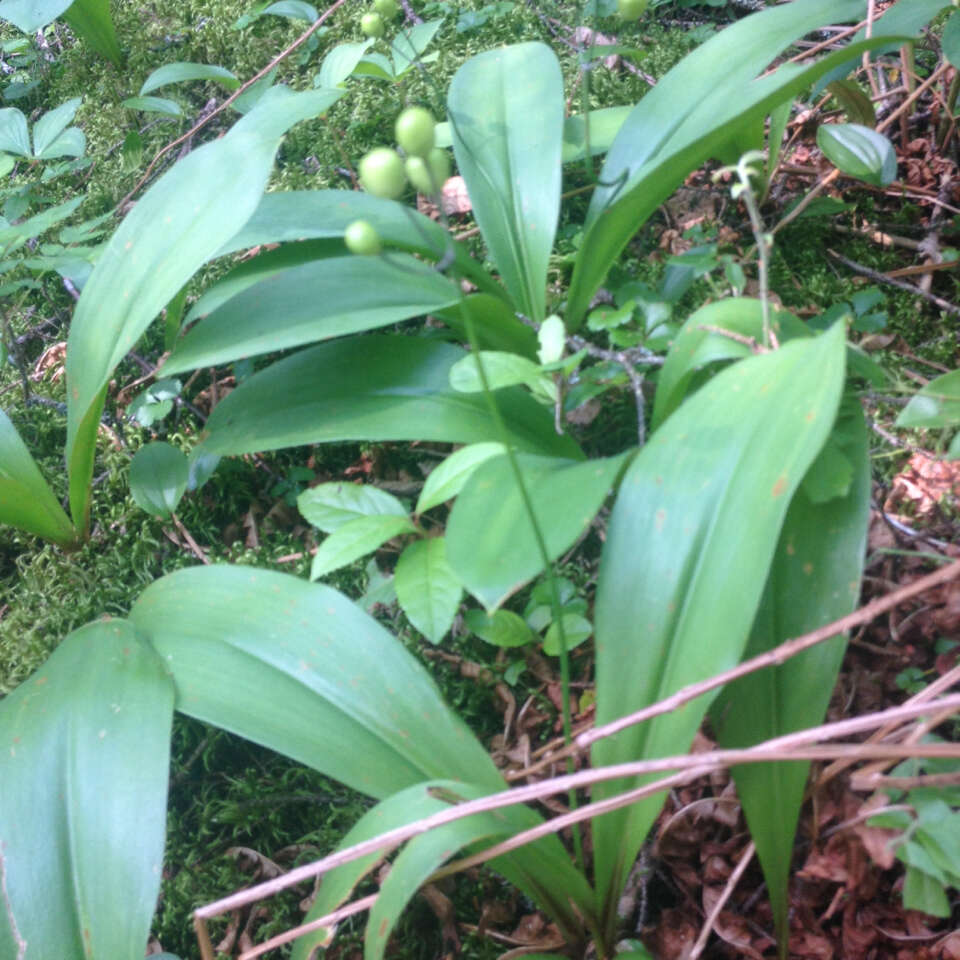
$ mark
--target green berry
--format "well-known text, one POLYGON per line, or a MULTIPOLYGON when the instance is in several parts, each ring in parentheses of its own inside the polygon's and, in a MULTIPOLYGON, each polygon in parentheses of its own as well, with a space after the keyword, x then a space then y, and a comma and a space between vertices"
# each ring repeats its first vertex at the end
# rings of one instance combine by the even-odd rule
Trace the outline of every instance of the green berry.
POLYGON ((367 36, 373 38, 378 38, 383 37, 385 30, 385 26, 384 21, 380 14, 375 12, 371 12, 363 15, 361 19, 361 31, 367 36))
POLYGON ((451 166, 448 152, 436 147, 431 150, 426 159, 418 156, 411 156, 406 159, 405 167, 407 176, 414 187, 422 194, 432 195, 440 191, 451 173, 451 166))
POLYGON ((399 6, 395 0, 373 0, 373 5, 377 13, 386 21, 392 20, 396 17, 400 10, 399 6))
POLYGON ((403 161, 395 150, 382 146, 371 151, 362 158, 359 165, 359 173, 360 183, 366 191, 376 196, 392 199, 396 199, 402 194, 406 184, 406 178, 403 161))
POLYGON ((648 0, 618 0, 617 6, 619 15, 622 20, 629 21, 638 20, 644 13, 648 5, 648 0))
POLYGON ((344 232, 344 241, 347 247, 352 253, 360 255, 375 255, 381 252, 382 246, 380 236, 372 224, 364 220, 358 220, 351 223, 344 232))
POLYGON ((397 142, 408 156, 426 157, 434 147, 435 139, 435 122, 430 112, 421 107, 411 107, 404 110, 397 119, 395 126, 395 134, 397 142))

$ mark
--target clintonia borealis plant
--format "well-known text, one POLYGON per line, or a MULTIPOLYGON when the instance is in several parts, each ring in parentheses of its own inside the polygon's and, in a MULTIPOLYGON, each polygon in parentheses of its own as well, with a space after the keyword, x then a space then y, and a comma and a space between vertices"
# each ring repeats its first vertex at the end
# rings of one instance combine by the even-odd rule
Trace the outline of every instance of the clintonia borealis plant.
MULTIPOLYGON (((615 491, 595 600, 597 723, 618 718, 852 608, 861 571, 868 497, 865 429, 847 381, 844 328, 840 323, 817 335, 785 311, 771 318, 780 347, 755 353, 740 341, 762 338, 761 303, 735 298, 697 310, 676 335, 660 371, 649 443, 606 459, 588 459, 572 437, 559 432, 540 373, 563 373, 563 331, 577 331, 604 276, 636 231, 691 171, 820 77, 882 41, 858 42, 810 64, 764 70, 791 42, 825 23, 862 17, 866 0, 797 0, 741 20, 687 56, 628 115, 606 154, 564 304, 547 299, 547 270, 560 210, 566 126, 561 68, 546 45, 530 43, 485 52, 464 63, 450 86, 447 108, 454 153, 496 274, 487 272, 442 227, 398 202, 353 191, 262 194, 279 140, 291 124, 324 111, 343 90, 272 91, 223 138, 193 152, 156 183, 122 223, 83 291, 69 334, 67 458, 71 519, 60 509, 7 420, 0 420, 0 518, 58 542, 86 536, 97 431, 110 374, 151 322, 206 261, 257 245, 278 244, 207 291, 193 307, 164 369, 168 374, 286 351, 234 390, 211 414, 201 449, 215 457, 340 440, 419 440, 484 446, 480 457, 458 456, 427 510, 456 496, 444 538, 415 539, 408 581, 412 621, 434 641, 445 632, 465 588, 491 612, 574 543, 608 496, 615 491), (395 324, 429 313, 448 323, 447 339, 395 324), (358 220, 372 227, 359 238, 345 233, 358 220)), ((0 704, 0 954, 20 959, 138 957, 143 952, 160 882, 170 725, 174 709, 267 745, 381 801, 354 829, 345 844, 506 786, 500 772, 406 648, 354 603, 327 586, 273 572, 224 565, 179 571, 150 585, 125 619, 98 621, 68 635, 44 667, 0 704)), ((594 820, 592 881, 554 834, 497 858, 492 865, 550 915, 574 952, 612 956, 618 939, 617 899, 663 800, 655 796, 594 820)), ((747 678, 713 704, 722 742, 740 745, 820 721, 844 645, 839 639, 780 668, 747 678)), ((367 924, 366 956, 380 958, 396 919, 419 885, 458 849, 485 847, 541 822, 540 813, 522 805, 462 820, 410 841, 396 858, 367 924)), ((783 935, 787 870, 806 771, 795 763, 734 772, 783 935)), ((594 745, 594 767, 686 750, 712 700, 705 697, 594 745)), ((310 506, 332 536, 352 522, 363 553, 416 525, 372 493, 310 506)), ((142 473, 159 512, 171 511, 186 485, 186 463, 170 448, 142 473)), ((320 916, 348 896, 371 859, 341 866, 324 881, 311 915, 320 916)), ((303 960, 324 936, 316 932, 297 941, 293 956, 303 960)), ((593 789, 595 801, 637 785, 619 780, 593 789)))

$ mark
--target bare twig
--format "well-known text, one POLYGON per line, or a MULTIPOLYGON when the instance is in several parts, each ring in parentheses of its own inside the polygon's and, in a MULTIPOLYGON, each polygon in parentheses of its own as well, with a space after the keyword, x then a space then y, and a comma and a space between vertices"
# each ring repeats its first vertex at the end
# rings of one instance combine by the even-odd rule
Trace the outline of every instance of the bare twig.
POLYGON ((309 39, 338 8, 344 4, 347 0, 337 0, 293 42, 265 66, 236 90, 221 104, 215 109, 201 117, 188 131, 165 146, 154 156, 140 180, 118 205, 117 209, 122 211, 148 180, 159 160, 170 151, 191 139, 195 134, 229 106, 293 52, 309 39))
POLYGON ((688 960, 697 960, 704 949, 715 924, 721 912, 753 857, 756 851, 756 845, 752 840, 743 853, 735 868, 728 879, 721 895, 713 906, 703 925, 699 935, 688 956, 688 960))

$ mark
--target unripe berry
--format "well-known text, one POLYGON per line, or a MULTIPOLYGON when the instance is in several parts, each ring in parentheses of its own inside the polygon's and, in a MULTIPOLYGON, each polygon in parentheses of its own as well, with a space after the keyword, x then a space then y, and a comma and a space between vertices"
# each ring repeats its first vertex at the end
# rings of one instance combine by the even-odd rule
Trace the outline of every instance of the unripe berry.
POLYGON ((411 107, 404 110, 397 119, 395 126, 395 134, 397 142, 408 156, 426 157, 434 147, 435 141, 435 122, 430 112, 421 107, 411 107))
POLYGON ((384 36, 385 31, 385 25, 383 19, 379 13, 373 12, 362 15, 360 26, 363 33, 367 36, 376 39, 384 36))
POLYGON ((352 253, 360 255, 372 255, 379 254, 382 249, 381 239, 375 228, 368 221, 358 220, 351 223, 344 232, 344 243, 352 253))
POLYGON ((648 5, 648 0, 618 0, 617 8, 619 17, 623 20, 628 21, 638 20, 644 13, 648 5))
POLYGON ((360 183, 366 191, 376 196, 395 199, 402 194, 406 184, 406 178, 403 161, 395 150, 382 146, 371 151, 362 158, 359 165, 359 173, 360 183))
POLYGON ((400 10, 399 6, 395 0, 373 0, 373 6, 377 13, 382 17, 384 21, 388 21, 392 20, 396 17, 400 10))
POLYGON ((414 188, 423 194, 432 195, 440 191, 450 175, 451 167, 449 155, 444 149, 434 147, 425 159, 418 156, 411 156, 406 159, 405 167, 407 176, 414 188))

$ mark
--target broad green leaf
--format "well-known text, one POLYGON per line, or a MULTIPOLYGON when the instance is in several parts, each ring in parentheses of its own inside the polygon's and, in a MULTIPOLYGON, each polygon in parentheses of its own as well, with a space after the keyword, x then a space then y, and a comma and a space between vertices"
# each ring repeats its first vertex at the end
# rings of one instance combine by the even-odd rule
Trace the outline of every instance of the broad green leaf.
POLYGON ((301 0, 278 0, 265 9, 262 15, 274 15, 293 20, 300 20, 312 23, 318 19, 318 12, 314 6, 301 0))
MULTIPOLYGON (((660 373, 651 424, 654 431, 680 405, 686 395, 697 372, 712 363, 750 356, 751 347, 718 331, 729 331, 734 334, 751 338, 758 344, 762 343, 762 305, 759 300, 748 298, 731 298, 701 307, 690 316, 674 339, 660 373)), ((811 335, 809 329, 790 313, 771 309, 770 316, 771 329, 780 341, 811 335)))
POLYGON ((105 389, 114 368, 139 339, 145 329, 205 261, 236 233, 256 208, 272 168, 274 155, 284 132, 297 121, 324 111, 340 96, 339 90, 296 93, 280 87, 272 89, 258 106, 236 124, 223 138, 191 152, 155 183, 123 221, 105 249, 84 289, 71 323, 67 356, 68 406, 67 460, 70 479, 71 510, 78 529, 85 532, 89 523, 89 490, 97 431, 105 389))
POLYGON ((339 527, 323 541, 313 558, 310 577, 314 580, 354 561, 377 549, 388 540, 405 533, 414 533, 415 529, 408 516, 374 515, 354 519, 339 527))
POLYGON ((952 427, 960 424, 960 370, 956 370, 936 378, 921 389, 910 401, 897 418, 895 425, 902 428, 931 427, 952 427))
POLYGON ((467 61, 456 73, 449 89, 448 108, 458 169, 465 179, 476 219, 494 261, 520 312, 538 323, 544 318, 547 268, 559 215, 563 124, 563 80, 556 56, 542 43, 527 43, 483 52, 467 61))
POLYGON ((903 891, 904 906, 909 910, 916 910, 929 915, 946 918, 951 915, 950 903, 943 885, 936 879, 925 872, 913 866, 908 866, 904 882, 903 891))
MULTIPOLYGON (((491 612, 522 585, 543 570, 543 560, 508 457, 497 457, 482 464, 471 476, 457 498, 446 528, 449 564, 466 588, 491 612)), ((521 454, 516 457, 551 561, 572 546, 604 502, 631 451, 615 457, 581 462, 521 454)))
POLYGON ((537 363, 511 352, 493 351, 481 351, 479 356, 472 352, 452 366, 450 372, 450 387, 456 391, 466 393, 481 393, 485 389, 480 371, 481 363, 490 391, 517 385, 524 385, 550 402, 556 400, 556 388, 551 378, 543 372, 537 363))
POLYGON ((76 546, 78 539, 76 531, 54 495, 15 428, 4 412, 0 409, 0 523, 11 525, 66 548, 76 546))
POLYGON ((416 506, 415 513, 420 514, 455 497, 479 465, 492 457, 504 454, 506 450, 502 443, 495 442, 470 444, 453 453, 438 465, 427 477, 416 506))
POLYGON ((170 741, 174 688, 159 658, 125 620, 101 620, 73 632, 59 645, 48 662, 0 703, 0 872, 3 881, 0 914, 12 920, 24 952, 0 919, 0 957, 102 960, 142 957, 159 891, 163 857, 170 741))
POLYGON ((402 503, 393 495, 370 484, 358 484, 339 482, 331 482, 309 488, 299 495, 297 505, 300 512, 310 523, 326 533, 331 533, 353 520, 363 517, 378 516, 400 516, 406 518, 407 511, 402 503))
POLYGON ((446 544, 444 538, 439 537, 416 541, 405 548, 398 561, 395 573, 395 587, 398 601, 412 624, 434 644, 440 643, 451 627, 462 597, 462 586, 450 568, 446 558, 446 544))
POLYGON ((48 160, 63 157, 80 157, 84 154, 86 147, 86 136, 79 127, 69 127, 58 136, 41 152, 36 153, 37 159, 48 160))
POLYGON ((124 107, 145 112, 152 112, 175 117, 183 116, 183 110, 177 102, 169 99, 151 96, 126 98, 122 103, 124 107))
POLYGON ((178 689, 177 709, 263 744, 369 795, 383 797, 429 778, 455 777, 499 788, 503 782, 488 754, 442 698, 429 675, 397 639, 336 590, 288 575, 252 568, 221 565, 191 568, 163 577, 147 588, 132 609, 131 620, 159 652, 178 689))
POLYGON ((0 228, 0 249, 7 255, 21 247, 29 240, 40 236, 48 230, 71 215, 85 200, 86 196, 80 196, 49 208, 17 224, 0 228))
POLYGON ((142 447, 134 456, 129 468, 129 483, 132 497, 139 507, 154 516, 168 518, 176 509, 187 488, 190 470, 187 458, 182 452, 165 442, 157 441, 142 447))
MULTIPOLYGON (((752 657, 850 613, 857 605, 864 561, 870 505, 870 476, 867 432, 858 398, 846 398, 831 439, 847 459, 852 475, 847 495, 817 504, 807 496, 807 478, 795 495, 786 516, 744 657, 752 657)), ((777 666, 745 677, 726 687, 714 705, 714 728, 723 747, 743 747, 822 723, 847 644, 840 635, 777 666)), ((733 769, 738 794, 764 871, 781 945, 787 938, 788 884, 796 827, 810 763, 747 764, 733 769)))
MULTIPOLYGON (((204 445, 211 451, 225 455, 313 443, 347 440, 427 440, 439 442, 467 443, 500 439, 483 396, 458 394, 448 386, 449 368, 466 353, 453 345, 406 336, 367 335, 339 340, 305 350, 254 375, 229 394, 214 410, 206 425, 209 435, 204 445)), ((497 400, 511 441, 521 449, 542 454, 580 458, 574 441, 556 434, 551 413, 516 387, 498 393, 497 400)))
POLYGON ((430 21, 419 23, 408 29, 401 29, 396 32, 391 42, 391 53, 393 64, 393 70, 395 77, 399 77, 414 65, 426 49, 442 25, 442 18, 430 21))
POLYGON ((380 53, 374 52, 366 55, 359 61, 353 72, 354 76, 369 76, 392 83, 397 79, 394 72, 393 67, 389 59, 380 53))
MULTIPOLYGON (((9 107, 0 109, 0 151, 14 154, 19 156, 28 157, 32 155, 28 128, 25 116, 18 108, 9 107)), ((3 4, 0 4, 0 16, 3 16, 3 4)))
POLYGON ((469 610, 465 616, 465 624, 474 633, 483 640, 496 646, 507 648, 523 646, 538 639, 522 617, 511 611, 501 609, 489 614, 479 610, 469 610))
POLYGON ((315 79, 315 86, 322 87, 340 87, 352 73, 366 52, 375 40, 369 39, 363 42, 341 43, 334 47, 325 57, 322 63, 321 68, 315 79))
POLYGON ((83 98, 78 97, 67 101, 56 108, 46 113, 34 124, 33 133, 33 152, 35 156, 42 157, 48 149, 67 128, 74 118, 83 98))
POLYGON ((123 58, 110 12, 109 0, 74 0, 65 11, 63 18, 74 33, 117 67, 122 67, 123 58))
POLYGON ((897 166, 896 154, 890 141, 882 134, 868 127, 852 124, 822 124, 817 131, 817 144, 828 159, 843 173, 879 187, 888 186, 896 178, 897 166))
MULTIPOLYGON (((592 915, 592 892, 581 874, 574 869, 565 850, 555 836, 551 836, 492 861, 490 865, 551 913, 571 942, 582 936, 577 910, 582 918, 592 915)), ((449 808, 451 801, 476 799, 501 788, 473 778, 473 782, 437 780, 412 786, 384 800, 362 817, 337 847, 341 850, 449 808)), ((377 865, 381 855, 375 853, 337 868, 325 875, 318 894, 305 919, 309 922, 333 911, 349 896, 361 878, 377 865)), ((423 856, 436 856, 433 840, 419 848, 416 839, 405 849, 415 851, 401 863, 396 884, 382 888, 386 896, 375 920, 367 928, 373 934, 380 928, 379 917, 398 914, 421 880, 407 871, 416 869, 411 863, 423 856)), ((536 825, 541 820, 531 809, 519 806, 501 809, 490 814, 501 825, 502 835, 514 834, 536 825)), ((322 945, 332 931, 320 930, 297 940, 293 949, 293 960, 308 960, 316 946, 322 945)), ((444 835, 450 839, 448 856, 460 846, 455 839, 464 835, 458 832, 444 835)), ((488 821, 481 821, 478 837, 488 836, 488 821)))
MULTIPOLYGON (((587 619, 577 613, 567 613, 562 615, 562 622, 564 633, 565 650, 569 651, 586 641, 593 634, 593 626, 587 619)), ((561 640, 559 626, 553 622, 548 629, 544 639, 543 648, 545 654, 558 657, 561 653, 561 640)))
POLYGON ((591 157, 607 152, 631 110, 632 106, 617 106, 589 111, 585 122, 583 115, 572 115, 565 120, 563 132, 562 163, 567 164, 583 159, 587 149, 587 130, 589 134, 589 148, 591 157))
POLYGON ((181 82, 197 80, 214 81, 230 91, 237 89, 241 84, 232 72, 221 66, 182 62, 175 62, 158 68, 152 72, 144 82, 138 96, 143 97, 164 86, 181 82))
POLYGON ((453 252, 457 269, 481 289, 496 296, 504 297, 503 290, 466 251, 462 244, 455 242, 441 225, 399 203, 376 197, 363 191, 327 190, 309 191, 273 192, 263 196, 253 216, 218 252, 219 256, 264 244, 307 239, 342 239, 346 228, 356 219, 366 219, 376 229, 386 247, 394 247, 438 261, 453 252))
POLYGON ((960 69, 960 13, 954 11, 947 20, 944 26, 941 41, 944 56, 954 68, 960 69))
POLYGON ((534 361, 537 357, 537 336, 533 329, 518 319, 511 306, 502 297, 486 293, 475 293, 467 296, 455 307, 436 312, 438 316, 457 334, 459 339, 466 342, 470 339, 464 314, 468 311, 473 320, 474 329, 480 348, 509 352, 534 361))
MULTIPOLYGON (((608 527, 595 604, 598 724, 606 723, 658 701, 684 686, 735 666, 745 647, 787 509, 802 478, 830 433, 839 405, 844 375, 844 328, 841 322, 816 339, 792 341, 771 354, 748 358, 721 372, 688 400, 654 434, 626 472, 608 527)), ((663 801, 657 794, 625 810, 607 815, 594 822, 596 869, 605 930, 612 931, 616 923, 616 899, 663 801)), ((692 740, 712 697, 708 695, 684 707, 595 744, 591 757, 594 767, 681 752, 692 740)), ((627 789, 634 783, 620 781, 595 788, 595 801, 627 789)))
POLYGON ((883 42, 877 39, 839 51, 806 68, 787 64, 765 77, 754 79, 789 44, 818 25, 858 18, 863 12, 863 0, 798 0, 756 13, 723 30, 688 55, 648 92, 627 118, 608 153, 586 218, 586 231, 569 292, 566 320, 568 329, 577 329, 606 273, 630 238, 684 178, 729 139, 728 130, 769 114, 771 110, 836 65, 883 42))
POLYGON ((822 504, 837 498, 847 497, 854 477, 854 465, 835 436, 831 434, 804 477, 801 488, 806 498, 813 504, 822 504))
POLYGON ((462 297, 458 287, 438 271, 408 255, 397 253, 379 257, 348 256, 317 260, 279 272, 240 292, 197 323, 178 343, 163 369, 167 374, 208 366, 389 325, 454 304, 462 297))

